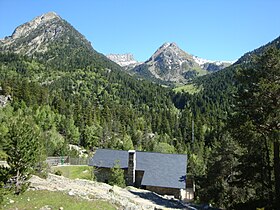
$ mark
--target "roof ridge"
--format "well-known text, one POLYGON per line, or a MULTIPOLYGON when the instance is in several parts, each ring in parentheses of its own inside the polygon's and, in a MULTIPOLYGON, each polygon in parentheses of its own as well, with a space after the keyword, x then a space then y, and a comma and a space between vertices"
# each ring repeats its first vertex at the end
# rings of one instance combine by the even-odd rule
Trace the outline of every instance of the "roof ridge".
MULTIPOLYGON (((180 155, 184 156, 188 154, 181 154, 167 153, 156 152, 144 151, 135 150, 137 154, 138 153, 150 153, 154 154, 169 155, 180 155)), ((116 149, 104 148, 100 148, 95 151, 100 150, 104 150, 117 151, 124 152, 128 152, 128 150, 120 150, 116 149)))

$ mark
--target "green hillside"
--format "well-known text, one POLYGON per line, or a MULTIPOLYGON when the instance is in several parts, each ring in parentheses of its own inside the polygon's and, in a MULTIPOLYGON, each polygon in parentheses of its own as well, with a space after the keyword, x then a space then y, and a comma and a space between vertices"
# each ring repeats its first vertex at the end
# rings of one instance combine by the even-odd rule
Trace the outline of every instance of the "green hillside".
MULTIPOLYGON (((276 206, 280 192, 280 181, 277 176, 280 172, 279 155, 279 78, 280 54, 279 45, 267 45, 244 56, 233 65, 221 71, 194 79, 192 84, 201 89, 190 94, 186 91, 176 91, 152 82, 135 78, 121 71, 119 66, 94 50, 89 43, 67 22, 55 19, 56 21, 49 23, 52 27, 59 28, 65 32, 45 43, 47 51, 31 52, 26 43, 42 32, 43 26, 36 28, 35 32, 20 39, 14 41, 12 45, 2 46, 0 56, 0 96, 12 96, 7 106, 0 108, 0 154, 13 164, 10 171, 0 169, 0 195, 9 179, 21 173, 22 180, 33 171, 42 172, 42 165, 35 165, 49 156, 77 156, 77 152, 69 150, 69 144, 74 144, 86 148, 88 152, 96 148, 108 148, 125 150, 134 149, 146 151, 169 152, 188 154, 188 175, 195 178, 197 189, 196 193, 198 202, 206 202, 225 209, 247 209, 248 205, 253 208, 262 207, 272 209, 276 206), (22 53, 14 53, 20 46, 22 53), (19 159, 25 164, 16 165, 19 159), (21 171, 13 169, 21 167, 21 171)), ((279 43, 278 39, 271 43, 279 43)))

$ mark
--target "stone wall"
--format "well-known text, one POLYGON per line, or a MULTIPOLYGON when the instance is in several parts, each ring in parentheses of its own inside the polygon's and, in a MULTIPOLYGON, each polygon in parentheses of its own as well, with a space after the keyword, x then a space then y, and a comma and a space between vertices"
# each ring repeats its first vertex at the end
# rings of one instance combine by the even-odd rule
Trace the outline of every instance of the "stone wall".
POLYGON ((135 182, 135 178, 136 162, 136 154, 135 150, 129 150, 128 153, 129 154, 128 157, 128 164, 127 181, 127 185, 132 186, 134 186, 135 182))
POLYGON ((172 188, 157 187, 153 186, 146 186, 146 189, 150 191, 152 191, 161 195, 172 195, 176 198, 181 199, 181 196, 180 189, 172 188))
POLYGON ((94 174, 96 178, 96 181, 101 182, 108 183, 109 180, 111 175, 111 169, 107 168, 95 168, 94 170, 94 174))

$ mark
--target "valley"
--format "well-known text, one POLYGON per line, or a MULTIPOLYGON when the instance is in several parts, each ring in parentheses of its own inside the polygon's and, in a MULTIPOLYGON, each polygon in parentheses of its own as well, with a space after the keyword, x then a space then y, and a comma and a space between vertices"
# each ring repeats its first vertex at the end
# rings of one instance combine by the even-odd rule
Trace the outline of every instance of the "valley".
MULTIPOLYGON (((142 63, 135 60, 132 54, 116 55, 105 55, 95 50, 87 39, 69 23, 53 11, 37 17, 32 20, 17 27, 12 35, 0 40, 0 98, 6 98, 0 109, 0 160, 6 160, 12 169, 1 167, 0 196, 5 196, 5 187, 13 177, 24 180, 33 173, 44 170, 44 160, 50 156, 62 156, 79 157, 79 153, 68 146, 72 144, 84 148, 90 157, 97 148, 106 148, 118 150, 131 150, 167 153, 184 154, 188 156, 187 175, 196 181, 196 203, 210 203, 215 207, 227 209, 243 209, 249 206, 256 208, 267 207, 271 209, 278 205, 279 187, 280 180, 277 175, 280 171, 279 150, 279 85, 280 41, 279 37, 267 44, 243 55, 235 62, 218 62, 199 58, 184 51, 175 43, 165 43, 146 61, 142 63)), ((134 198, 131 194, 117 195, 119 203, 134 198)), ((108 194, 109 186, 106 185, 104 194, 108 194)), ((61 179, 51 174, 49 179, 61 179)), ((78 182, 64 179, 65 183, 78 182)), ((39 182, 49 182, 38 177, 39 182)), ((120 192, 124 189, 115 188, 120 192)))

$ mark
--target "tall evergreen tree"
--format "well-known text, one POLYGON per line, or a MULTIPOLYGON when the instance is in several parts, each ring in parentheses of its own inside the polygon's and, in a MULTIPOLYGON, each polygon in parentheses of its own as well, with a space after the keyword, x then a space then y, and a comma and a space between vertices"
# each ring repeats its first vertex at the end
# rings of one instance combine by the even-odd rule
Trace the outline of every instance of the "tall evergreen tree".
POLYGON ((41 137, 41 132, 38 126, 34 122, 32 118, 23 114, 19 112, 17 116, 13 117, 10 121, 8 125, 8 132, 5 136, 5 144, 3 148, 8 157, 7 162, 10 167, 9 172, 10 179, 7 181, 11 182, 15 193, 18 194, 25 190, 28 183, 27 181, 30 177, 32 171, 36 165, 39 160, 40 154, 42 150, 41 137))
MULTIPOLYGON (((280 51, 275 48, 270 48, 257 58, 245 68, 240 68, 237 75, 237 80, 240 85, 237 96, 235 107, 236 112, 234 116, 232 133, 234 137, 246 146, 249 154, 253 154, 254 148, 258 147, 262 144, 263 153, 258 152, 255 156, 260 155, 262 156, 262 162, 256 162, 256 166, 261 163, 264 167, 259 168, 255 166, 254 171, 255 175, 259 173, 264 182, 272 177, 269 173, 270 168, 273 168, 274 178, 274 205, 280 207, 280 160, 279 156, 280 132, 280 125, 279 121, 280 117, 280 51), (270 153, 269 145, 273 145, 273 163, 271 167, 269 153, 270 153), (253 136, 256 141, 252 141, 253 136), (250 133, 252 135, 246 135, 250 133), (265 175, 263 169, 266 173, 265 175)), ((255 161, 251 159, 250 161, 255 161)))

